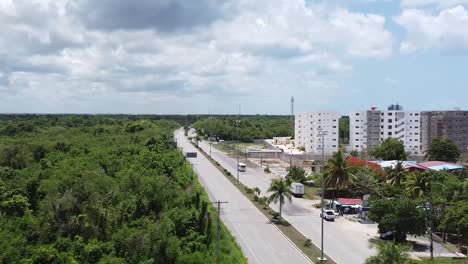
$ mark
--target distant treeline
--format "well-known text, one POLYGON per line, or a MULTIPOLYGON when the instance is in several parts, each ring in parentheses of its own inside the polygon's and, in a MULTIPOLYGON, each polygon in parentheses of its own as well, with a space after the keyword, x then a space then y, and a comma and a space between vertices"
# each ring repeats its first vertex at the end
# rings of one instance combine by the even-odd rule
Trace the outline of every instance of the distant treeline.
POLYGON ((234 116, 222 117, 217 116, 215 117, 209 117, 198 120, 192 126, 200 133, 204 136, 215 136, 225 140, 237 140, 239 136, 241 142, 251 142, 255 139, 262 139, 271 138, 275 136, 294 136, 294 131, 293 122, 290 117, 284 116, 244 116, 238 117, 234 116))

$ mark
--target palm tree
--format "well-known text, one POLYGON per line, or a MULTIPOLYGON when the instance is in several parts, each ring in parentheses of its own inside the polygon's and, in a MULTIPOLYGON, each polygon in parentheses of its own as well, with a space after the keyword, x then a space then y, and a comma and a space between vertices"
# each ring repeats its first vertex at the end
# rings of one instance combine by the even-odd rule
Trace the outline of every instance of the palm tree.
POLYGON ((332 157, 327 162, 324 172, 325 179, 325 183, 328 187, 332 187, 337 188, 338 193, 340 188, 346 189, 354 182, 355 176, 352 172, 352 167, 348 164, 341 151, 337 151, 339 152, 334 153, 332 157))
POLYGON ((430 187, 430 183, 429 178, 425 175, 427 174, 419 172, 416 172, 408 174, 407 180, 405 182, 405 191, 410 197, 417 198, 422 198, 426 194, 430 187))
POLYGON ((396 165, 392 168, 387 170, 387 173, 389 181, 392 185, 395 185, 400 186, 403 181, 405 180, 406 176, 406 171, 401 161, 398 161, 396 165))
POLYGON ((291 200, 292 193, 290 187, 281 179, 279 180, 272 180, 271 184, 268 190, 268 192, 272 192, 271 193, 267 201, 269 205, 272 202, 277 203, 279 200, 279 216, 281 219, 282 213, 282 207, 284 203, 286 197, 291 203, 292 199, 291 200))
POLYGON ((351 191, 356 195, 372 194, 377 193, 380 197, 380 195, 377 190, 378 185, 378 181, 377 179, 379 175, 374 171, 367 167, 363 167, 365 168, 356 168, 354 175, 355 177, 353 182, 351 185, 351 191))
POLYGON ((260 196, 261 192, 261 190, 257 187, 256 187, 253 189, 257 196, 260 196))
POLYGON ((408 252, 408 248, 392 243, 385 243, 381 242, 377 244, 377 255, 367 258, 365 264, 386 264, 390 263, 395 264, 404 264, 409 263, 410 258, 408 252))

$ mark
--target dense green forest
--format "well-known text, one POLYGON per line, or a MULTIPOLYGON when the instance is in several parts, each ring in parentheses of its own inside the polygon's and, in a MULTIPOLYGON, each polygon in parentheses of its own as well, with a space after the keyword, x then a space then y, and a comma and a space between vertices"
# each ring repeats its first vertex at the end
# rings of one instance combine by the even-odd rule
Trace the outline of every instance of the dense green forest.
MULTIPOLYGON (((216 256, 216 212, 183 156, 174 145, 172 134, 179 124, 169 121, 137 120, 124 117, 69 116, 3 116, 0 126, 0 263, 155 263, 214 263, 216 256)), ((223 226, 221 240, 221 263, 246 263, 239 248, 227 229, 223 226)))
POLYGON ((192 125, 198 132, 205 136, 215 136, 225 140, 237 140, 238 136, 242 142, 251 142, 255 139, 262 139, 271 138, 275 136, 294 136, 294 131, 293 122, 289 116, 259 116, 243 116, 239 117, 233 116, 216 116, 200 119, 193 124, 192 125))
MULTIPOLYGON (((290 116, 243 116, 239 117, 233 116, 199 116, 192 126, 205 137, 216 136, 224 140, 235 140, 239 137, 242 142, 251 142, 255 139, 264 139, 283 136, 290 136, 294 137, 294 126, 290 116)), ((339 121, 339 136, 340 144, 349 144, 349 117, 342 117, 339 121)))

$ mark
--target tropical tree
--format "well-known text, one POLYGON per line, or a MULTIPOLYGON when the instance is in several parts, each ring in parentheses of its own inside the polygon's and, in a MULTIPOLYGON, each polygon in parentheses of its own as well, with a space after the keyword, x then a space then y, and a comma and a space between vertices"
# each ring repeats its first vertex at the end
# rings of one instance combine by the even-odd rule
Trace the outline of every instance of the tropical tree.
POLYGON ((387 243, 381 242, 377 244, 378 252, 376 256, 369 257, 365 263, 368 264, 407 264, 412 263, 406 248, 400 245, 393 243, 387 243))
POLYGON ((353 182, 350 186, 350 191, 356 196, 361 196, 365 194, 372 194, 376 193, 380 196, 377 191, 378 183, 378 179, 381 175, 377 173, 371 168, 367 167, 361 167, 356 169, 353 173, 355 177, 353 182))
POLYGON ((378 223, 378 228, 380 233, 384 233, 390 231, 396 232, 395 239, 398 242, 402 242, 406 240, 406 234, 423 235, 426 230, 426 217, 424 211, 419 207, 420 205, 415 201, 406 197, 399 197, 397 198, 384 199, 372 200, 371 207, 369 213, 370 219, 378 223))
POLYGON ((301 167, 296 166, 292 166, 289 170, 288 174, 287 174, 286 178, 288 182, 294 182, 305 183, 307 179, 306 180, 306 175, 305 170, 301 167))
POLYGON ((400 186, 403 181, 405 180, 406 176, 407 173, 405 168, 404 167, 402 162, 398 161, 394 167, 393 168, 389 168, 386 170, 387 174, 387 178, 392 185, 400 186))
POLYGON ((352 167, 348 164, 341 151, 337 151, 339 152, 334 153, 332 157, 328 160, 324 170, 325 182, 326 186, 336 188, 339 193, 339 189, 347 189, 353 182, 356 176, 352 172, 352 167))
POLYGON ((282 206, 284 205, 285 199, 288 199, 290 203, 292 200, 291 195, 292 197, 292 193, 290 188, 283 179, 279 179, 281 180, 272 180, 271 184, 268 190, 268 192, 272 192, 271 193, 267 201, 269 205, 271 202, 278 203, 279 201, 279 216, 281 219, 282 213, 282 206))
POLYGON ((431 143, 426 153, 426 157, 430 160, 443 161, 451 162, 455 162, 459 159, 460 155, 460 151, 457 146, 454 142, 448 139, 434 139, 431 143))
POLYGON ((419 172, 413 172, 408 174, 407 178, 404 184, 405 186, 405 192, 409 197, 416 198, 423 198, 430 188, 430 180, 428 176, 427 178, 427 174, 419 172))
POLYGON ((380 158, 384 160, 405 160, 407 159, 407 155, 405 151, 403 142, 401 140, 394 138, 387 138, 378 146, 370 151, 371 155, 377 158, 380 158))
POLYGON ((448 208, 446 213, 441 223, 440 227, 449 232, 457 234, 463 242, 468 243, 468 203, 465 201, 460 201, 456 203, 452 207, 448 208))

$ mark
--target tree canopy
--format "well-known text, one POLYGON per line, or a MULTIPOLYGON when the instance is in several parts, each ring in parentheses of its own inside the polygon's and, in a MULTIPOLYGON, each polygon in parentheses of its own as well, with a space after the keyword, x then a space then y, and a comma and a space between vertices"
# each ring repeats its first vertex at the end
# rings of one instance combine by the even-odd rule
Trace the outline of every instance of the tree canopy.
MULTIPOLYGON (((216 255, 216 212, 185 159, 173 144, 173 131, 179 125, 168 121, 136 120, 132 121, 122 118, 64 116, 60 117, 32 117, 0 122, 0 263, 182 263, 201 264, 214 262, 216 255)), ((247 263, 239 248, 227 229, 223 226, 221 240, 221 263, 247 263)))
POLYGON ((427 149, 426 157, 430 160, 452 162, 457 162, 460 156, 460 151, 457 146, 454 142, 448 139, 434 139, 431 143, 428 150, 427 149))
POLYGON ((192 125, 197 131, 199 133, 205 136, 215 136, 225 140, 235 140, 239 137, 242 142, 251 142, 255 139, 264 139, 271 138, 275 136, 294 136, 294 130, 291 118, 283 116, 281 117, 249 116, 250 117, 245 116, 239 117, 232 116, 230 117, 216 117, 201 119, 196 122, 192 125))
POLYGON ((378 199, 372 201, 369 215, 370 219, 378 223, 379 232, 384 233, 390 231, 396 232, 396 241, 404 241, 407 234, 421 235, 425 233, 426 229, 426 226, 424 209, 420 207, 418 203, 411 199, 406 197, 396 197, 389 199, 378 199))
POLYGON ((407 154, 405 151, 403 142, 398 139, 394 138, 386 138, 381 144, 370 151, 370 154, 375 157, 384 160, 406 160, 407 158, 407 154))

